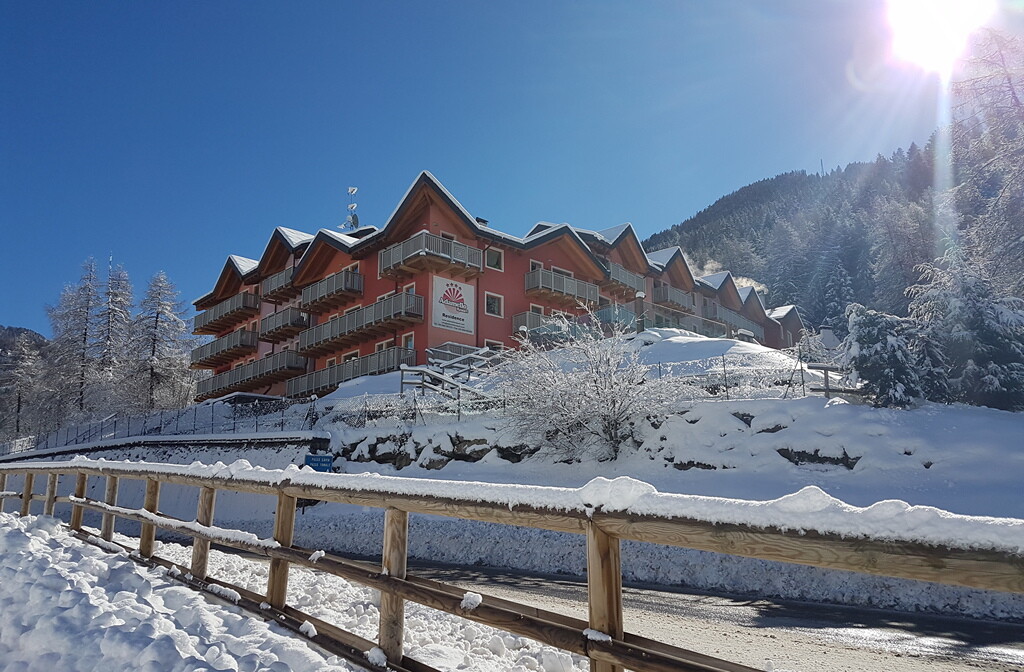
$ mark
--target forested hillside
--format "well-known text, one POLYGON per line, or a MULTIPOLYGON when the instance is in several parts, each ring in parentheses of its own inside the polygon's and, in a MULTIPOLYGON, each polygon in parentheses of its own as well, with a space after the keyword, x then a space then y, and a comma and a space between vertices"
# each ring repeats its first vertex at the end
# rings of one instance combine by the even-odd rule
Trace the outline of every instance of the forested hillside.
POLYGON ((855 301, 891 313, 906 315, 909 302, 903 291, 919 278, 913 267, 941 255, 942 236, 935 219, 936 195, 933 189, 934 137, 923 150, 914 143, 872 163, 855 163, 823 175, 794 172, 759 181, 722 198, 709 207, 668 230, 654 235, 646 242, 647 250, 680 245, 695 266, 713 271, 718 266, 765 284, 771 305, 799 304, 807 321, 816 327, 825 321, 842 330, 845 305, 855 301))

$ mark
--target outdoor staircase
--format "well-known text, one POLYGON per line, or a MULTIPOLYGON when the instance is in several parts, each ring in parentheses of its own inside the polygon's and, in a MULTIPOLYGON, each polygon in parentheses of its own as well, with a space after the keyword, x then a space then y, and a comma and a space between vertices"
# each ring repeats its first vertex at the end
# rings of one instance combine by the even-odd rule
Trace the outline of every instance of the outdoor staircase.
POLYGON ((424 366, 401 366, 401 389, 403 393, 408 387, 423 392, 428 390, 452 399, 460 399, 464 397, 475 399, 485 399, 490 396, 469 384, 477 379, 500 360, 500 352, 487 347, 480 348, 453 343, 446 343, 426 351, 428 364, 424 366))

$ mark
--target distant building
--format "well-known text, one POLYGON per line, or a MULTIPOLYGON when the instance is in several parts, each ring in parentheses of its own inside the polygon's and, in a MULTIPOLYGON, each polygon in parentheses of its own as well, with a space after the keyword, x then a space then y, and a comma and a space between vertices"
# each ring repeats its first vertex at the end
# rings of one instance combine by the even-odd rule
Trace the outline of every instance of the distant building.
POLYGON ((279 226, 272 234, 259 260, 229 255, 212 291, 196 300, 195 332, 216 338, 192 352, 193 367, 211 369, 215 375, 199 384, 198 400, 241 392, 299 397, 330 392, 343 382, 357 376, 395 370, 402 364, 425 364, 428 349, 450 343, 465 349, 515 347, 515 336, 544 326, 546 319, 559 314, 577 315, 586 304, 603 320, 631 322, 641 309, 647 326, 682 328, 709 336, 750 338, 773 348, 789 347, 799 339, 803 327, 795 310, 775 318, 752 287, 737 288, 729 272, 694 278, 678 246, 646 253, 630 223, 595 232, 565 224, 537 223, 523 239, 497 230, 472 215, 429 172, 420 173, 382 228, 364 227, 345 233, 323 229, 312 235, 279 226))

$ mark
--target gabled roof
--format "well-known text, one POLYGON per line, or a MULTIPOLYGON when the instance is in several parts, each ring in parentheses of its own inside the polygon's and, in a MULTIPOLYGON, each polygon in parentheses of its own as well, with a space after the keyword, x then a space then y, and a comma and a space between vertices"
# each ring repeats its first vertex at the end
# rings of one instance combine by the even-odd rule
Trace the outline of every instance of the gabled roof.
POLYGON ((292 280, 295 286, 300 287, 313 281, 305 277, 311 272, 318 275, 331 257, 329 250, 336 250, 351 255, 352 248, 359 243, 361 239, 329 229, 320 229, 312 239, 302 257, 296 265, 292 280))
POLYGON ((255 260, 237 255, 229 255, 214 287, 210 292, 194 300, 193 304, 198 310, 203 310, 213 304, 238 292, 246 277, 252 274, 260 264, 255 260))
POLYGON ((284 227, 276 227, 270 238, 258 263, 259 270, 262 275, 268 274, 273 267, 280 263, 283 264, 287 257, 303 250, 313 240, 314 236, 300 231, 284 227))
POLYGON ((776 320, 783 318, 791 312, 796 312, 799 318, 799 313, 795 305, 788 305, 769 309, 766 311, 769 317, 776 320))
POLYGON ((734 310, 740 310, 743 306, 743 300, 740 295, 730 272, 728 270, 700 277, 700 281, 706 285, 712 287, 718 294, 719 303, 725 307, 734 310))
MULTIPOLYGON (((691 288, 696 285, 696 281, 682 251, 681 247, 675 246, 647 253, 647 256, 654 270, 664 273, 670 273, 675 269, 679 270, 683 274, 684 282, 689 284, 691 288)), ((688 289, 685 287, 678 287, 681 289, 688 289)))
POLYGON ((747 315, 759 322, 768 318, 767 313, 760 295, 753 286, 745 286, 737 288, 745 309, 751 312, 747 315))
POLYGON ((702 276, 698 279, 716 290, 720 290, 722 285, 724 284, 726 280, 731 278, 731 273, 728 271, 722 271, 716 273, 702 276))

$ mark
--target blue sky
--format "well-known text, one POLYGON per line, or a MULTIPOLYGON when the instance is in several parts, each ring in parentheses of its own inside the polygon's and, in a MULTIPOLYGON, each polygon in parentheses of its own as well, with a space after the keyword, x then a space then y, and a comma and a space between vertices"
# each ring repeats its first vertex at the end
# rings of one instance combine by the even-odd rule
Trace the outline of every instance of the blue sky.
MULTIPOLYGON (((869 0, 646 2, 303 2, 52 3, 0 0, 0 222, 6 252, 0 270, 0 324, 26 326, 49 334, 44 305, 56 301, 63 283, 76 280, 86 256, 124 263, 138 290, 156 270, 166 270, 188 302, 209 290, 229 253, 258 257, 276 225, 313 232, 343 223, 349 185, 355 185, 362 224, 381 224, 420 170, 431 170, 472 213, 511 233, 522 234, 538 219, 602 228, 631 220, 643 237, 677 223, 745 184, 789 170, 827 169, 925 141, 936 125, 937 79, 888 60, 883 4, 869 0)), ((1002 17, 1010 27, 1020 27, 1019 17, 1002 17)))

